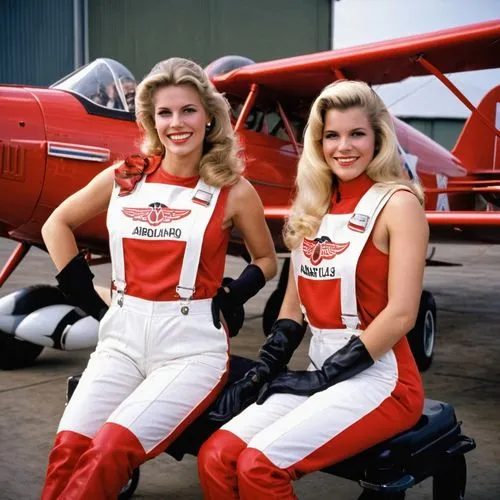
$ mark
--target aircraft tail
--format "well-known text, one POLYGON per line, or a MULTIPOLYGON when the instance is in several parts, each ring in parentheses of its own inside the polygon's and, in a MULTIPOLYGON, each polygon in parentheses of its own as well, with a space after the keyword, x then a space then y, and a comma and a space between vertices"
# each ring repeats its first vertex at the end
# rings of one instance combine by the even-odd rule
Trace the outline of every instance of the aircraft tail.
MULTIPOLYGON (((473 112, 466 122, 462 131, 452 152, 462 163, 470 175, 493 174, 496 169, 496 175, 492 176, 497 179, 500 178, 500 137, 494 133, 491 127, 486 125, 477 112, 473 112)), ((488 92, 483 98, 478 107, 478 110, 491 126, 500 130, 500 84, 488 92)))

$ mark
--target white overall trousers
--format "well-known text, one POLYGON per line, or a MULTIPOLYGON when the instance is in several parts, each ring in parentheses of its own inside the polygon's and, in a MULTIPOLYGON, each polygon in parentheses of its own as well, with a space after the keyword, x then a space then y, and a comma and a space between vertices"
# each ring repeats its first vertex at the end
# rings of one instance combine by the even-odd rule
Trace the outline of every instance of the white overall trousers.
MULTIPOLYGON (((220 470, 221 477, 212 474, 209 490, 214 492, 210 500, 242 499, 255 500, 296 498, 290 482, 306 474, 336 463, 410 427, 418 420, 418 409, 401 404, 398 397, 398 361, 392 349, 385 354, 369 368, 345 381, 341 382, 311 396, 302 396, 290 394, 273 394, 261 405, 253 404, 221 428, 217 437, 224 445, 223 451, 228 455, 205 465, 205 469, 220 470), (224 468, 219 464, 230 464, 232 460, 237 468, 237 483, 222 477, 224 468)), ((342 321, 346 328, 326 330, 310 325, 312 336, 309 350, 310 370, 320 369, 326 359, 348 342, 352 335, 360 335, 356 293, 356 268, 359 257, 371 233, 378 215, 392 194, 402 186, 392 187, 375 183, 358 203, 353 214, 325 214, 316 236, 303 242, 291 255, 295 277, 316 280, 340 279, 342 321)), ((207 451, 207 457, 214 457, 217 443, 214 438, 214 448, 207 451)), ((321 296, 316 294, 317 307, 321 307, 321 296)))
MULTIPOLYGON (((58 428, 58 434, 64 442, 59 447, 64 459, 65 442, 71 447, 72 439, 83 444, 75 447, 81 455, 75 463, 67 485, 60 495, 44 493, 43 498, 115 499, 134 468, 163 451, 179 434, 211 404, 225 383, 228 366, 228 342, 225 330, 214 326, 211 313, 211 299, 191 300, 198 267, 203 236, 217 201, 220 190, 209 186, 200 180, 195 189, 160 183, 147 183, 143 178, 130 196, 118 197, 119 188, 115 187, 108 211, 107 221, 110 239, 114 289, 111 307, 100 323, 98 344, 65 411, 58 428), (143 239, 145 249, 149 239, 162 240, 174 239, 187 242, 177 291, 181 300, 159 302, 128 295, 125 268, 124 239, 143 239)), ((57 476, 57 440, 49 461, 49 478, 52 464, 57 476)))

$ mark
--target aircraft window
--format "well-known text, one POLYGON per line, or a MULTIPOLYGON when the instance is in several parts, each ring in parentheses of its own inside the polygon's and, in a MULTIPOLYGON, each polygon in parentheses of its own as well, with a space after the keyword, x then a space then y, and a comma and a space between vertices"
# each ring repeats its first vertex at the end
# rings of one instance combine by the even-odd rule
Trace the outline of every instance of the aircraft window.
POLYGON ((131 72, 121 64, 111 59, 105 58, 100 58, 87 65, 52 85, 51 88, 57 88, 67 90, 75 93, 91 101, 101 107, 131 113, 135 113, 135 93, 137 84, 135 79, 131 72))
MULTIPOLYGON (((248 130, 259 131, 262 129, 264 116, 264 112, 255 106, 249 113, 244 125, 244 128, 248 130)), ((232 96, 228 96, 228 101, 230 105, 231 120, 234 127, 240 115, 243 108, 244 103, 245 102, 241 100, 232 96)))
MULTIPOLYGON (((291 142, 284 123, 278 111, 273 110, 266 113, 264 120, 264 125, 263 130, 267 133, 282 140, 291 142)), ((289 122, 295 136, 295 138, 300 144, 302 141, 302 132, 305 124, 304 120, 298 117, 292 117, 288 116, 289 122)))

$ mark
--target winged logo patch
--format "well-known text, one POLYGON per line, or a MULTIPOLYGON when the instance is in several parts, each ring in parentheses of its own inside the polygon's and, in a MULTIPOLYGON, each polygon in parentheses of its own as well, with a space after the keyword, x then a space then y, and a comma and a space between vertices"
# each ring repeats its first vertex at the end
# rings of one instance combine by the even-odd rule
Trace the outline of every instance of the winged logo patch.
POLYGON ((132 220, 137 221, 145 222, 154 227, 163 223, 167 223, 184 218, 190 214, 191 210, 187 209, 173 209, 159 202, 155 202, 144 208, 132 208, 126 207, 122 208, 122 213, 128 217, 132 218, 132 220))
POLYGON ((306 257, 308 257, 313 265, 317 265, 324 259, 332 259, 337 255, 343 253, 349 246, 351 242, 341 243, 332 242, 327 236, 322 236, 322 237, 311 240, 304 238, 303 243, 303 252, 306 257))

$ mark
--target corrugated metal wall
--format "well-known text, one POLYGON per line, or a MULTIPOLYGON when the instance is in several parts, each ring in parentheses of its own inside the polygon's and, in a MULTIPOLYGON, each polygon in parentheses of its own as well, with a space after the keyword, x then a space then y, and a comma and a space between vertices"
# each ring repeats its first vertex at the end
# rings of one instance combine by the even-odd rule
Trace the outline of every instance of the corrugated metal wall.
POLYGON ((35 85, 48 85, 52 83, 73 70, 73 0, 0 0, 0 83, 21 83, 35 85))
MULTIPOLYGON (((141 79, 157 61, 173 56, 189 57, 204 66, 218 57, 229 54, 243 55, 259 61, 326 50, 330 48, 331 0, 87 0, 88 6, 89 60, 99 57, 111 57, 121 62, 133 72, 137 79, 141 79)), ((74 70, 73 0, 0 0, 0 83, 20 83, 34 85, 49 85, 74 70)), ((405 118, 406 122, 420 130, 448 149, 453 148, 464 120, 430 120, 418 118, 405 118)))
POLYGON ((182 0, 109 0, 105 2, 98 0, 88 0, 89 18, 89 56, 91 60, 97 57, 111 57, 123 63, 133 72, 137 79, 141 79, 156 62, 174 56, 191 58, 203 66, 222 55, 235 54, 243 55, 259 61, 325 50, 329 48, 330 38, 331 0, 182 0))
POLYGON ((423 133, 450 151, 455 145, 459 135, 463 128, 465 120, 461 119, 444 119, 406 118, 400 118, 410 125, 423 133))

